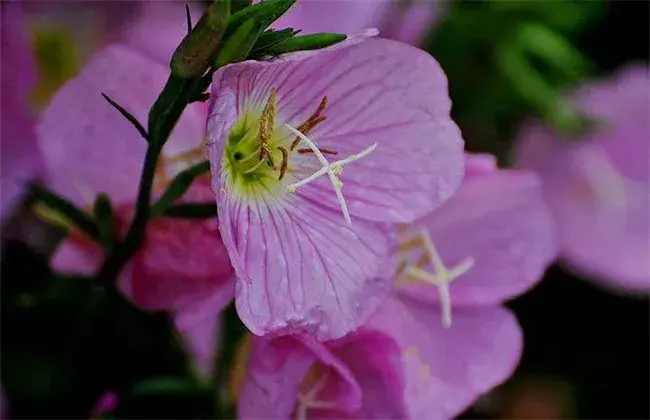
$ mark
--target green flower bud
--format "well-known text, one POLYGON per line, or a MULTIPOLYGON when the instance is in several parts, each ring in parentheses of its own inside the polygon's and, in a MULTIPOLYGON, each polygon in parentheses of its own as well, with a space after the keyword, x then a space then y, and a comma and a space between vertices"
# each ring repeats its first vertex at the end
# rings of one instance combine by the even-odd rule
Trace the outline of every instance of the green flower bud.
POLYGON ((208 8, 191 32, 186 36, 173 54, 170 66, 173 74, 182 78, 189 78, 198 77, 204 74, 211 64, 211 60, 218 48, 220 42, 228 26, 228 22, 230 14, 230 0, 215 0, 208 8))

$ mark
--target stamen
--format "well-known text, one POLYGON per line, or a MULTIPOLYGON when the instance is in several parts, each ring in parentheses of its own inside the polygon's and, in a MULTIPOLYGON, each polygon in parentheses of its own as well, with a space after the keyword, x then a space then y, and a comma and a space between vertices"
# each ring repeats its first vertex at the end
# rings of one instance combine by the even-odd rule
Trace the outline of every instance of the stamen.
MULTIPOLYGON (((338 154, 338 152, 330 149, 322 148, 318 148, 323 154, 327 154, 336 155, 338 154)), ((303 154, 313 153, 313 151, 311 149, 307 148, 300 148, 302 149, 298 149, 298 153, 303 154)))
MULTIPOLYGON (((298 126, 297 130, 307 135, 319 124, 325 121, 327 117, 323 116, 322 113, 327 105, 327 98, 325 95, 321 100, 316 110, 305 122, 298 126)), ((292 143, 290 150, 293 151, 297 147, 300 142, 300 138, 296 137, 292 143)))
POLYGON ((275 125, 277 93, 276 89, 272 88, 270 91, 269 97, 266 103, 259 120, 259 126, 258 137, 260 144, 259 160, 262 161, 266 156, 270 165, 274 170, 277 169, 273 160, 269 144, 275 125))
POLYGON ((424 228, 420 233, 425 250, 434 267, 435 274, 414 266, 407 267, 407 273, 413 277, 423 281, 437 286, 438 288, 442 314, 442 320, 444 327, 450 328, 452 321, 452 316, 451 299, 449 285, 452 281, 469 271, 474 264, 474 258, 468 257, 450 269, 446 267, 434 244, 428 232, 424 228))
POLYGON ((289 192, 293 192, 299 187, 306 184, 327 173, 328 176, 333 186, 343 214, 344 218, 348 224, 352 224, 348 207, 341 190, 343 184, 338 178, 342 170, 342 166, 364 157, 375 149, 377 145, 376 143, 370 146, 361 152, 330 164, 314 143, 301 132, 287 124, 284 125, 295 134, 309 146, 323 167, 310 176, 296 183, 289 185, 287 188, 289 192))
POLYGON ((282 180, 286 172, 288 164, 289 153, 286 148, 282 147, 278 147, 278 150, 280 150, 282 154, 282 161, 280 171, 279 180, 282 180))

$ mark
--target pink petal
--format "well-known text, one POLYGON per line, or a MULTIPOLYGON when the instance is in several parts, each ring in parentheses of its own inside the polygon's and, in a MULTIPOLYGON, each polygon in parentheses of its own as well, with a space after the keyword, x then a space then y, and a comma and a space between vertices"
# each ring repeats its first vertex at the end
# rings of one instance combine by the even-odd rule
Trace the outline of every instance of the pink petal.
POLYGON ((217 288, 203 300, 197 300, 177 308, 174 315, 175 326, 182 336, 188 353, 193 361, 199 374, 208 381, 213 373, 215 356, 220 344, 219 337, 221 328, 219 315, 232 299, 234 295, 234 278, 229 282, 230 287, 217 288))
MULTIPOLYGON (((88 206, 96 193, 101 192, 107 193, 116 205, 132 202, 135 198, 146 146, 145 142, 134 127, 101 97, 100 93, 104 92, 128 110, 146 127, 148 109, 162 88, 169 71, 167 67, 152 61, 121 45, 111 45, 94 56, 78 77, 69 81, 59 90, 43 113, 37 128, 39 145, 44 155, 49 178, 49 186, 81 206, 88 206)), ((204 105, 190 106, 175 128, 164 153, 198 147, 204 140, 204 105)))
POLYGON ((385 418, 406 418, 406 409, 403 398, 399 398, 404 394, 405 381, 401 350, 399 346, 391 337, 376 331, 367 331, 362 329, 355 333, 349 335, 337 342, 328 344, 334 355, 340 359, 350 370, 358 382, 363 394, 362 408, 354 413, 354 418, 368 419, 385 418))
POLYGON ((361 392, 357 383, 350 372, 323 344, 286 337, 269 340, 255 337, 253 341, 246 377, 238 403, 238 413, 241 418, 289 418, 296 408, 301 387, 301 383, 308 373, 311 367, 317 363, 330 369, 323 395, 318 394, 318 401, 331 396, 341 403, 340 407, 344 409, 354 407, 358 408, 361 398, 361 392))
MULTIPOLYGON (((451 299, 453 306, 494 304, 525 292, 540 280, 546 268, 555 259, 557 251, 555 227, 542 198, 540 181, 533 173, 521 171, 501 171, 490 175, 466 179, 455 195, 438 209, 415 225, 426 227, 445 265, 450 269, 467 258, 474 258, 474 264, 466 273, 453 280, 450 286, 451 299)), ((419 282, 408 282, 398 288, 412 297, 431 302, 439 302, 437 286, 419 282)), ((429 263, 427 270, 434 272, 433 266, 429 263)), ((415 261, 420 255, 420 251, 413 255, 415 261)), ((419 232, 414 228, 409 237, 419 232)))
POLYGON ((625 291, 646 293, 650 291, 650 267, 647 262, 650 251, 650 222, 648 218, 650 189, 650 142, 650 126, 646 123, 650 100, 646 94, 650 81, 647 67, 632 67, 624 70, 614 79, 586 85, 569 96, 580 110, 603 121, 601 126, 579 138, 567 143, 557 137, 552 129, 531 123, 521 131, 517 165, 537 171, 543 181, 545 197, 559 226, 562 255, 571 266, 589 276, 604 286, 625 291))
POLYGON ((375 279, 388 251, 388 239, 376 225, 357 220, 352 227, 343 223, 342 216, 299 196, 283 207, 269 203, 258 204, 254 207, 232 202, 223 194, 219 202, 222 236, 239 279, 236 291, 236 304, 241 319, 254 334, 310 332, 320 340, 337 338, 360 326, 378 303, 379 298, 390 284, 388 279, 375 279))
POLYGON ((436 23, 440 18, 442 13, 448 2, 444 0, 422 0, 408 1, 398 0, 393 2, 393 11, 385 17, 383 26, 381 26, 383 37, 389 38, 416 45, 422 42, 428 31, 432 30, 436 23))
POLYGON ((350 0, 341 0, 334 2, 330 2, 318 0, 302 0, 294 5, 290 11, 271 26, 280 30, 289 27, 301 30, 305 33, 327 32, 350 33, 364 28, 373 27, 380 28, 382 37, 415 44, 419 42, 434 22, 436 17, 440 12, 442 1, 420 0, 409 2, 398 0, 370 0, 366 1, 350 0))
POLYGON ((42 158, 37 147, 32 118, 28 106, 28 95, 35 82, 35 67, 26 36, 27 35, 20 3, 11 2, 3 2, 1 12, 1 46, 2 57, 12 57, 2 61, 0 88, 1 127, 0 136, 0 216, 12 210, 23 193, 26 184, 42 172, 42 158))
MULTIPOLYGON (((211 107, 223 113, 227 103, 234 101, 237 117, 249 108, 262 106, 272 87, 278 90, 278 126, 286 122, 296 128, 312 114, 324 95, 328 97, 328 106, 323 114, 328 118, 309 135, 319 146, 336 150, 341 158, 359 152, 376 142, 379 146, 370 155, 350 165, 341 176, 352 218, 386 222, 408 222, 424 215, 439 205, 455 191, 463 175, 463 142, 458 128, 449 117, 450 103, 445 75, 434 59, 427 54, 410 46, 383 39, 367 39, 361 42, 308 55, 267 62, 247 62, 228 66, 216 73, 213 85, 214 102, 211 107)), ((326 177, 322 178, 298 190, 297 194, 325 205, 339 213, 339 204, 326 177)), ((233 120, 210 133, 210 159, 216 168, 220 167, 222 149, 228 136, 225 128, 233 124, 233 120)), ((213 179, 215 192, 221 188, 215 170, 213 179)), ((305 163, 300 165, 305 169, 315 169, 305 163)))
POLYGON ((377 27, 382 23, 386 13, 390 8, 392 0, 379 0, 365 1, 343 0, 331 2, 316 0, 303 0, 298 2, 282 17, 271 26, 276 29, 282 29, 289 27, 302 30, 305 34, 323 32, 351 33, 368 27, 377 27))
POLYGON ((219 234, 216 220, 196 221, 159 218, 150 222, 145 242, 142 249, 134 258, 130 267, 121 280, 124 288, 130 291, 129 295, 139 306, 149 309, 182 309, 199 303, 215 293, 221 294, 226 305, 232 296, 233 290, 233 271, 219 234))
POLYGON ((405 393, 410 418, 446 419, 455 417, 480 396, 501 383, 511 375, 518 363, 522 348, 522 335, 515 317, 508 311, 502 308, 464 309, 455 313, 454 324, 450 329, 443 327, 437 310, 411 300, 388 299, 382 308, 370 322, 368 328, 381 331, 393 337, 401 346, 406 371, 407 385, 405 393))
POLYGON ((490 154, 482 153, 466 153, 465 158, 465 178, 488 175, 498 171, 496 157, 490 154))
POLYGON ((67 237, 60 243, 52 254, 50 263, 55 271, 63 273, 84 276, 91 276, 95 274, 100 267, 103 261, 103 253, 100 246, 89 239, 80 241, 75 238, 67 237))

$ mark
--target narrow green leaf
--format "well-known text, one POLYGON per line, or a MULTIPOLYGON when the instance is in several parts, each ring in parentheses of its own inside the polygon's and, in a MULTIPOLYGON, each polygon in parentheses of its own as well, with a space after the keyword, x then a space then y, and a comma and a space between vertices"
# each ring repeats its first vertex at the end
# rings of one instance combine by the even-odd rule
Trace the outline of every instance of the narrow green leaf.
POLYGON ((215 59, 215 65, 217 68, 232 63, 241 61, 245 59, 255 44, 264 28, 260 24, 255 18, 251 18, 243 23, 232 35, 227 38, 219 50, 215 59))
POLYGON ((110 251, 115 244, 115 214, 112 205, 108 196, 102 193, 97 196, 94 203, 93 210, 94 217, 98 228, 99 238, 100 241, 106 250, 110 251))
POLYGON ((231 13, 233 14, 240 11, 241 10, 245 9, 247 7, 251 6, 252 2, 251 0, 232 0, 231 5, 231 13))
POLYGON ((254 18, 265 28, 279 18, 295 4, 297 0, 266 0, 247 7, 235 13, 230 17, 226 31, 225 36, 227 36, 233 33, 246 21, 252 18, 254 18))
POLYGON ((320 49, 330 46, 345 40, 347 36, 342 34, 328 33, 319 33, 301 36, 296 36, 285 40, 279 43, 267 50, 267 53, 275 55, 291 52, 320 49))
POLYGON ((186 20, 187 32, 188 36, 191 32, 192 30, 192 20, 190 8, 189 4, 187 4, 185 5, 186 15, 186 20))
POLYGON ((252 50, 252 53, 256 53, 258 52, 267 50, 275 45, 292 37, 301 31, 296 31, 292 28, 288 28, 280 30, 272 30, 270 29, 263 32, 259 37, 255 45, 252 50))
POLYGON ((112 106, 116 109, 137 129, 140 134, 145 140, 149 141, 149 137, 147 132, 145 129, 137 119, 137 118, 130 113, 123 107, 113 100, 107 95, 105 93, 101 93, 102 97, 112 106))
POLYGON ((71 202, 64 198, 59 196, 43 187, 36 184, 31 184, 30 191, 33 199, 43 204, 62 216, 89 236, 94 239, 99 239, 99 231, 97 226, 93 220, 85 213, 71 202))
POLYGON ((209 171, 209 162, 205 161, 192 166, 179 173, 172 181, 158 201, 152 206, 150 214, 152 218, 164 214, 168 207, 185 194, 195 179, 209 171))

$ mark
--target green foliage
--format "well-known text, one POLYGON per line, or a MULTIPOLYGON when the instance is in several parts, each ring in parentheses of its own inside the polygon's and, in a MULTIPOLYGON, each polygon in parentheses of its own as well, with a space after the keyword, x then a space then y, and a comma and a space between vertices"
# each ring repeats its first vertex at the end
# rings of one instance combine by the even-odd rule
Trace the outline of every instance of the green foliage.
POLYGON ((448 77, 453 105, 453 117, 461 125, 469 150, 492 152, 503 160, 509 147, 508 141, 520 120, 527 115, 537 115, 562 130, 573 130, 580 121, 561 100, 559 94, 590 73, 591 67, 586 58, 573 45, 574 40, 587 26, 595 21, 603 10, 602 1, 495 1, 459 1, 451 3, 447 16, 430 36, 427 49, 440 62, 448 77))

